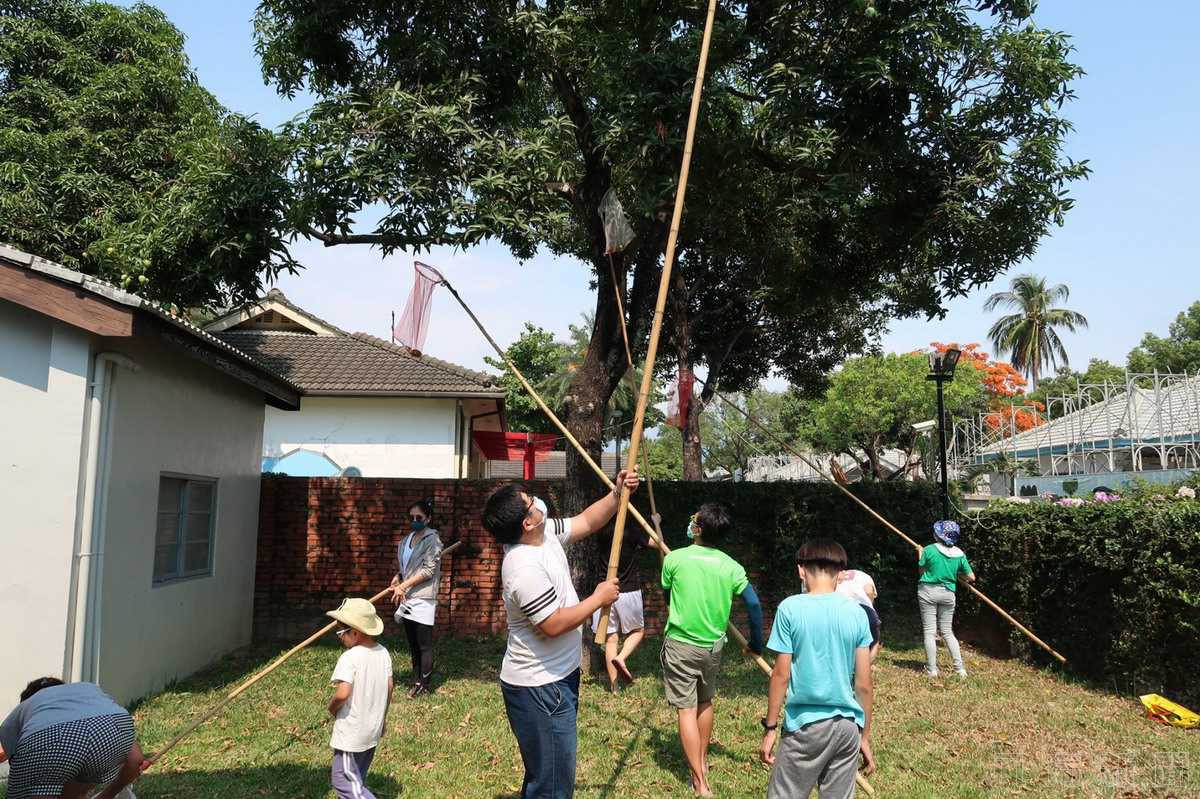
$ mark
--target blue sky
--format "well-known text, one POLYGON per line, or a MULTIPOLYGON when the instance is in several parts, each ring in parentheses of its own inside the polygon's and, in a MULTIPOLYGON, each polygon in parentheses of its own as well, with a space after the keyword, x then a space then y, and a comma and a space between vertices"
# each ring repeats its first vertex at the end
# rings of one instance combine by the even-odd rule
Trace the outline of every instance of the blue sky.
MULTIPOLYGON (((1070 307, 1089 317, 1091 329, 1064 338, 1073 365, 1083 367, 1089 358, 1102 357, 1120 363, 1147 330, 1164 334, 1169 321, 1200 294, 1194 277, 1200 236, 1193 193, 1200 180, 1196 143, 1200 121, 1200 82, 1195 80, 1194 32, 1200 24, 1200 9, 1176 0, 1140 6, 1106 0, 1043 2, 1035 18, 1040 25, 1071 33, 1076 47, 1075 61, 1089 73, 1075 85, 1079 99, 1067 109, 1076 129, 1067 146, 1071 157, 1090 160, 1093 176, 1073 189, 1076 205, 1064 224, 1044 240, 1035 256, 1009 273, 1034 272, 1071 286, 1070 307)), ((501 248, 487 245, 464 253, 440 250, 422 258, 441 268, 503 344, 515 337, 526 319, 562 335, 593 302, 585 269, 578 263, 544 256, 522 265, 501 248)), ((263 84, 252 41, 252 19, 256 3, 246 0, 169 0, 157 3, 187 37, 187 50, 203 84, 230 108, 274 126, 303 110, 303 101, 285 101, 263 84)), ((327 248, 304 242, 295 251, 308 268, 299 276, 283 278, 279 285, 296 303, 343 327, 388 337, 390 311, 401 309, 412 280, 411 256, 383 257, 362 247, 327 248)), ((986 295, 1008 284, 1006 278, 951 303, 945 320, 898 320, 882 342, 887 350, 906 351, 925 347, 931 341, 984 341, 993 316, 981 311, 986 295)), ((427 352, 478 369, 488 348, 447 295, 436 294, 427 352)))

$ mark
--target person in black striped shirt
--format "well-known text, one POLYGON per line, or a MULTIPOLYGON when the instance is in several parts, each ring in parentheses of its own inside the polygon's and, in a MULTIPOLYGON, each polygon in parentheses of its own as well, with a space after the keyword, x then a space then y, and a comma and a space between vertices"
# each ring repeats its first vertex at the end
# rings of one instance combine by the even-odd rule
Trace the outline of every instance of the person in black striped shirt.
MULTIPOLYGON (((618 579, 601 582, 591 596, 580 602, 571 580, 565 547, 603 528, 617 511, 618 500, 615 490, 572 518, 548 518, 546 504, 515 483, 494 490, 484 506, 483 525, 505 549, 501 572, 509 638, 499 677, 509 722, 519 745, 525 770, 521 799, 571 799, 574 790, 577 741, 576 725, 582 645, 580 626, 599 608, 611 605, 619 595, 618 579)), ((639 479, 636 470, 619 474, 616 484, 636 489, 639 479)))

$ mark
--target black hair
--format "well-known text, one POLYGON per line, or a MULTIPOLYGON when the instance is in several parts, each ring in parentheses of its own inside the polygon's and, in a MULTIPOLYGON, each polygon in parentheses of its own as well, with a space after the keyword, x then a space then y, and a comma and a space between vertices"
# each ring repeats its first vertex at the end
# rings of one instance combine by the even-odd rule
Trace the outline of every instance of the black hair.
POLYGON ((64 684, 63 680, 53 677, 42 677, 29 682, 25 689, 20 693, 20 701, 24 702, 45 688, 60 686, 64 684))
POLYGON ((523 522, 528 512, 528 504, 522 497, 523 486, 517 483, 507 483, 493 490, 486 500, 482 517, 483 525, 499 544, 506 545, 515 544, 523 535, 523 522))
POLYGON ((717 547, 724 544, 734 529, 733 520, 725 506, 717 503, 705 503, 700 506, 696 515, 696 523, 701 532, 701 543, 708 546, 717 547))
POLYGON ((836 542, 828 539, 818 539, 805 542, 796 553, 796 563, 808 569, 821 572, 836 577, 839 572, 847 568, 848 557, 844 548, 836 542))
POLYGON ((414 508, 418 509, 426 516, 427 520, 432 521, 433 513, 433 502, 432 498, 426 498, 415 501, 411 503, 408 510, 410 511, 414 508))

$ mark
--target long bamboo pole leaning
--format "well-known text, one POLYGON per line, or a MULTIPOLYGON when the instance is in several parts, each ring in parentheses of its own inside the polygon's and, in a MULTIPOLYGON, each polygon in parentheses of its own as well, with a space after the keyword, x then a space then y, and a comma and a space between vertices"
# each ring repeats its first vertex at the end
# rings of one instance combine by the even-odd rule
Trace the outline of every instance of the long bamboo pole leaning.
MULTIPOLYGON (((238 697, 254 685, 277 669, 294 656, 311 645, 336 628, 340 622, 334 621, 323 627, 279 657, 269 665, 228 693, 219 703, 196 719, 173 738, 161 750, 146 759, 150 765, 157 763, 169 752, 206 722, 218 715, 238 697)), ((382 599, 392 591, 390 587, 371 597, 369 601, 373 604, 382 599)), ((459 540, 443 549, 442 558, 450 553, 463 543, 459 540)))
MULTIPOLYGON (((610 274, 613 285, 619 320, 620 320, 627 366, 631 373, 634 367, 624 308, 624 302, 622 296, 624 287, 618 285, 615 266, 611 254, 608 258, 610 269, 610 274)), ((658 514, 653 485, 646 448, 643 446, 641 450, 643 476, 646 480, 648 496, 651 510, 651 518, 658 534, 659 542, 658 552, 661 560, 665 558, 666 552, 658 514)))
MULTIPOLYGON (((606 486, 613 490, 615 484, 551 409, 495 340, 472 310, 445 277, 439 275, 441 285, 445 286, 507 368, 513 374, 541 411, 559 431, 606 486)), ((772 667, 763 656, 749 651, 747 640, 731 621, 727 626, 727 634, 747 656, 751 657, 763 673, 769 676, 772 672, 772 667)), ((634 505, 629 504, 629 511, 659 549, 660 554, 665 555, 670 551, 661 533, 646 520, 634 505)), ((860 788, 870 796, 874 796, 874 789, 862 774, 856 774, 856 780, 860 788)))
MULTIPOLYGON (((823 468, 792 445, 782 439, 763 425, 745 410, 727 398, 718 391, 713 391, 716 396, 747 419, 747 421, 811 468, 823 478, 832 484, 886 528, 900 537, 914 548, 918 553, 922 551, 922 546, 877 512, 873 508, 826 472, 823 468)), ((970 591, 1031 640, 1045 650, 1061 664, 1067 664, 1066 658, 1051 647, 971 583, 963 583, 970 591)))
MULTIPOLYGON (((627 469, 632 470, 636 467, 655 364, 667 296, 669 291, 686 191, 716 7, 716 0, 709 0, 700 52, 693 89, 679 177, 660 281, 631 435, 627 469)), ((611 580, 616 574, 629 504, 629 492, 623 485, 619 490, 619 501, 612 538, 607 576, 611 580)), ((606 607, 601 611, 595 639, 600 644, 604 643, 610 609, 606 607)))

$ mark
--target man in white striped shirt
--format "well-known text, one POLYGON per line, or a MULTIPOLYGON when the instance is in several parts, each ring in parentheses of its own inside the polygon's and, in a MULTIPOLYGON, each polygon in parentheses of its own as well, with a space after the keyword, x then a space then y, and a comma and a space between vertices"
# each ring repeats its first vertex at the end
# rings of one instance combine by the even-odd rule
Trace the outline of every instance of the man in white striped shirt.
MULTIPOLYGON (((546 504, 513 483, 496 489, 488 498, 483 515, 484 526, 503 547, 502 586, 508 625, 508 643, 500 674, 507 715, 520 749, 525 770, 521 799, 570 799, 574 791, 577 742, 576 724, 582 642, 580 627, 597 609, 611 605, 620 594, 617 579, 600 583, 592 595, 580 602, 573 585, 564 547, 603 528, 617 511, 618 497, 613 491, 574 517, 548 519, 546 504)), ((639 479, 636 471, 619 474, 616 483, 636 489, 639 479)))

